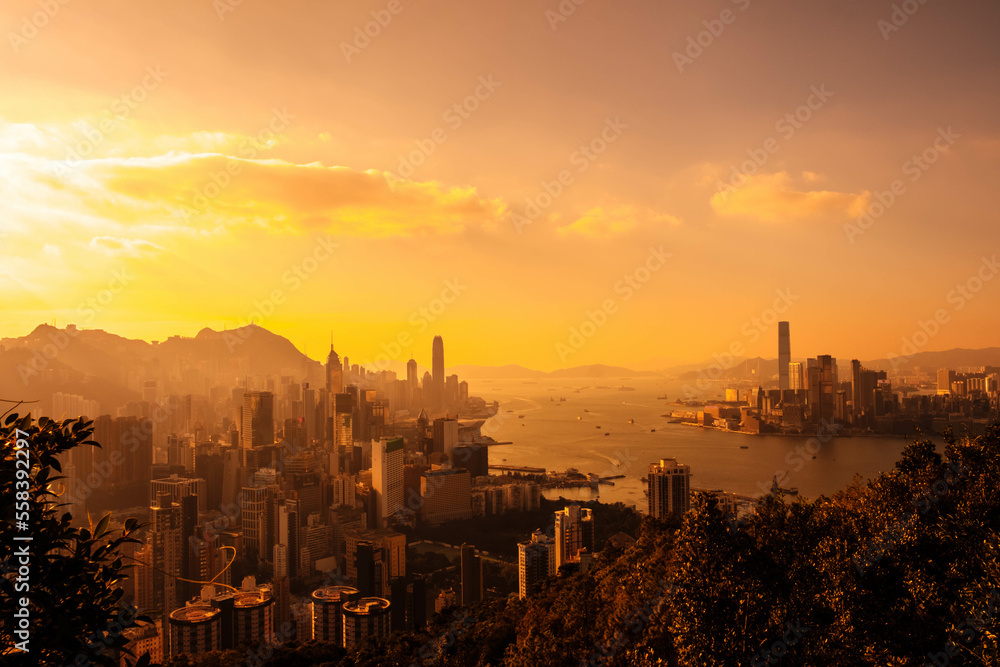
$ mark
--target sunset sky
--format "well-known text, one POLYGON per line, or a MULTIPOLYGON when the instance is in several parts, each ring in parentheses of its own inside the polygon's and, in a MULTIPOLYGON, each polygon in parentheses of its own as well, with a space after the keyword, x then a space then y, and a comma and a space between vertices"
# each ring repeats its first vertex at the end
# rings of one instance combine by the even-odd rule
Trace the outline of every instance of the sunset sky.
POLYGON ((1000 250, 997 204, 1000 142, 1000 5, 989 1, 905 3, 915 14, 872 0, 662 2, 629 0, 467 2, 455 0, 248 0, 49 2, 10 0, 0 7, 4 41, 0 49, 0 336, 21 336, 42 322, 71 323, 149 340, 244 324, 257 308, 267 311, 257 322, 320 359, 334 336, 339 351, 362 363, 404 335, 415 341, 397 356, 429 362, 432 335, 444 336, 448 365, 518 363, 543 370, 599 362, 652 369, 708 359, 740 341, 751 355, 776 356, 777 329, 747 325, 791 291, 792 356, 886 357, 943 308, 949 318, 924 349, 997 346, 1000 281, 988 261, 1000 250), (611 314, 575 347, 570 333, 610 301, 611 314), (955 289, 978 275, 980 291, 957 297, 955 289), (755 174, 733 177, 744 162, 755 174))

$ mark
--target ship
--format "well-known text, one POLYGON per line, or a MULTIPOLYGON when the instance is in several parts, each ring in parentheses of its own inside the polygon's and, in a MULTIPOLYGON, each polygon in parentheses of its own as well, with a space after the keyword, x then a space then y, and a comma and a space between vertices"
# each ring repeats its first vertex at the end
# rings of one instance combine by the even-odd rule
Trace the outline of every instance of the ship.
POLYGON ((666 400, 668 399, 667 395, 663 394, 665 395, 659 396, 656 398, 659 400, 666 400))
POLYGON ((635 391, 635 388, 626 386, 622 385, 624 386, 619 387, 618 390, 621 391, 635 391))

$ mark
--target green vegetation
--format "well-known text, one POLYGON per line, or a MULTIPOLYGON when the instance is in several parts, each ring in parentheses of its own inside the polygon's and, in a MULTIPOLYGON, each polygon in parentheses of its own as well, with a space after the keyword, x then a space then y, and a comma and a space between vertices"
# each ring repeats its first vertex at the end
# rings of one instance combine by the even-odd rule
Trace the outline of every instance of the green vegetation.
MULTIPOLYGON (((57 495, 61 469, 57 456, 76 446, 100 446, 89 440, 93 423, 82 419, 56 422, 43 417, 36 422, 29 417, 10 414, 0 427, 0 446, 3 458, 0 472, 0 567, 4 574, 0 579, 0 664, 9 665, 119 665, 115 652, 126 643, 121 631, 149 619, 137 615, 136 608, 122 604, 123 589, 116 588, 130 566, 123 563, 118 553, 124 544, 138 541, 131 536, 143 526, 130 519, 119 536, 109 530, 110 516, 104 516, 92 530, 72 528, 70 513, 60 512, 57 495), (20 609, 22 597, 29 602, 27 654, 12 648, 24 639, 16 634, 15 611, 20 609), (27 578, 20 567, 27 564, 27 578), (16 539, 30 536, 30 541, 16 539)), ((149 664, 148 656, 138 663, 149 664)))

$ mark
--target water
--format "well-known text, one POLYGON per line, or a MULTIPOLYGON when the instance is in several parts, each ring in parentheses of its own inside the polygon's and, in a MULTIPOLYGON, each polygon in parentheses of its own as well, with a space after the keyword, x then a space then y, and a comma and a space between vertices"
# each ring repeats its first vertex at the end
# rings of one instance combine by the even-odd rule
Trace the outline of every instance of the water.
POLYGON ((646 509, 643 478, 650 463, 669 457, 691 466, 693 488, 724 490, 750 496, 769 490, 776 473, 783 487, 797 487, 801 495, 812 498, 831 494, 851 484, 857 474, 866 480, 892 468, 908 440, 897 438, 832 438, 813 452, 806 450, 810 437, 754 436, 670 423, 662 415, 684 409, 669 403, 682 396, 683 383, 661 379, 601 379, 472 381, 469 392, 500 403, 500 414, 488 421, 483 430, 498 441, 514 443, 490 448, 490 464, 543 467, 550 471, 570 468, 603 476, 626 475, 612 486, 601 485, 598 494, 586 489, 555 489, 546 491, 546 497, 599 498, 603 502, 622 502, 646 509), (624 383, 636 391, 618 391, 624 383), (668 401, 656 398, 667 394, 668 401))

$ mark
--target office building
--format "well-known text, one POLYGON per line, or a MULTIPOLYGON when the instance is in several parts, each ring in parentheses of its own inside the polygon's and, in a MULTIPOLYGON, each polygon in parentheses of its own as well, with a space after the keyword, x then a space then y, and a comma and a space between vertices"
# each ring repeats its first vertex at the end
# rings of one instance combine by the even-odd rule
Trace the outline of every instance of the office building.
POLYGON ((789 379, 790 349, 790 343, 789 322, 778 322, 778 360, 779 390, 785 390, 791 388, 789 379))
POLYGON ((384 439, 372 443, 372 484, 373 490, 376 495, 377 515, 380 521, 380 527, 388 527, 391 518, 397 515, 404 507, 403 487, 404 459, 404 438, 396 438, 391 440, 384 439))
POLYGON ((457 519, 471 518, 471 479, 468 471, 464 469, 446 468, 435 468, 424 472, 421 478, 421 515, 424 521, 435 524, 457 519))
POLYGON ((172 502, 180 504, 183 498, 194 496, 198 498, 197 505, 199 513, 204 513, 207 508, 207 483, 205 479, 192 479, 184 478, 172 474, 168 479, 155 479, 151 481, 150 505, 154 504, 160 494, 166 494, 172 502))
MULTIPOLYGON (((241 448, 245 450, 274 443, 274 402, 272 393, 264 391, 244 392, 243 398, 242 415, 241 448)), ((307 426, 309 417, 306 413, 307 426)))
POLYGON ((445 408, 445 370, 443 340, 441 336, 435 336, 432 343, 432 359, 433 407, 439 410, 445 408))

